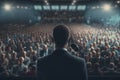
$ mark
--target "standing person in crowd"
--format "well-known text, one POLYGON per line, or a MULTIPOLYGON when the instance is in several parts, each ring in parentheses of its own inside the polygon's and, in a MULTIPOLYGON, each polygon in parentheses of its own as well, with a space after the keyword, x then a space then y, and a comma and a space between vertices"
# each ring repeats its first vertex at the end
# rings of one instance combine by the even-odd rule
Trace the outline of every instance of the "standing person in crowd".
POLYGON ((11 72, 12 76, 23 76, 27 69, 27 67, 24 63, 24 57, 20 57, 18 60, 17 64, 13 65, 11 69, 11 72))
POLYGON ((40 57, 47 56, 49 53, 48 46, 45 44, 44 43, 43 48, 40 52, 40 57))
POLYGON ((9 64, 9 60, 6 58, 6 54, 4 53, 3 52, 0 56, 0 65, 6 69, 7 69, 9 64))
POLYGON ((23 62, 27 67, 30 63, 30 59, 27 55, 27 53, 28 52, 24 51, 23 50, 22 57, 24 57, 24 62, 23 62))

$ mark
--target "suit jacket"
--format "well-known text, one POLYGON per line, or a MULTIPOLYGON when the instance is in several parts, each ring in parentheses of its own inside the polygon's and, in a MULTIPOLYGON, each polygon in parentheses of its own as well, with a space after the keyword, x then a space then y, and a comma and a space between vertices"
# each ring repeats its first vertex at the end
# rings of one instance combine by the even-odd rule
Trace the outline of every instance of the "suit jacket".
POLYGON ((38 60, 37 67, 37 74, 38 80, 85 80, 89 79, 87 77, 87 73, 85 61, 84 59, 71 55, 66 50, 62 49, 58 49, 56 50, 50 55, 43 57, 38 60))

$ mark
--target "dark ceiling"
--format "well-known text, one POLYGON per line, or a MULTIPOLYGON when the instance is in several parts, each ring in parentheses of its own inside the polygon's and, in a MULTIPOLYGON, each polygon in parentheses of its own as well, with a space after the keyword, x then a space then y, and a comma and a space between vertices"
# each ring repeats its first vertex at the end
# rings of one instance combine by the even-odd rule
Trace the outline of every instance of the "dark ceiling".
MULTIPOLYGON (((0 2, 15 2, 15 3, 28 3, 28 4, 30 3, 30 4, 45 4, 45 0, 0 0, 0 2)), ((91 3, 100 3, 100 2, 111 2, 111 3, 116 3, 118 0, 76 0, 76 3, 75 3, 77 5, 77 4, 91 4, 91 3)), ((68 4, 69 5, 69 4, 72 4, 73 0, 47 0, 47 1, 49 4, 68 4)), ((120 1, 120 0, 119 1, 120 1)))

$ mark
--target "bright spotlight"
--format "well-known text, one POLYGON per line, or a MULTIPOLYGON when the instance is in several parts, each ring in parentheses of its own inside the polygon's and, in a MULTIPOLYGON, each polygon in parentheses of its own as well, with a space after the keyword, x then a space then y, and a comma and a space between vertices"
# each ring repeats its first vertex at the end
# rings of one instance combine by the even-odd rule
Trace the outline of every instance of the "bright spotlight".
POLYGON ((20 6, 17 6, 17 8, 20 8, 20 6))
POLYGON ((120 4, 120 1, 117 1, 118 4, 120 4))
POLYGON ((9 10, 11 9, 11 5, 7 4, 5 4, 4 7, 4 9, 8 11, 9 10))
POLYGON ((103 6, 104 10, 109 11, 111 8, 112 7, 108 4, 106 4, 103 6))
POLYGON ((23 8, 28 9, 28 7, 26 6, 23 8))

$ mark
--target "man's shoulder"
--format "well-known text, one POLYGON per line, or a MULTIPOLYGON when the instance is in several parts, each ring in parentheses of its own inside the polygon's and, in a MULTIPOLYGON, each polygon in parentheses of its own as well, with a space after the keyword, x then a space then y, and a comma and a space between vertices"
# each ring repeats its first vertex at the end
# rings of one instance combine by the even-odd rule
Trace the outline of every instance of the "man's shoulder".
POLYGON ((80 63, 84 63, 85 61, 86 60, 82 58, 71 54, 70 53, 68 54, 72 57, 70 58, 75 61, 80 63))
POLYGON ((84 63, 86 61, 84 59, 77 56, 71 54, 70 52, 61 50, 59 51, 55 51, 51 54, 40 58, 39 57, 38 62, 45 62, 50 60, 48 59, 55 58, 52 56, 58 55, 58 56, 62 55, 61 58, 62 61, 64 55, 64 58, 66 58, 70 60, 71 61, 77 62, 80 63, 84 63), (60 53, 61 52, 63 53, 60 53))
POLYGON ((50 55, 46 55, 48 56, 39 57, 37 62, 47 61, 46 60, 48 59, 50 55))
MULTIPOLYGON (((65 50, 65 51, 63 51, 64 54, 65 54, 66 58, 68 58, 68 60, 73 61, 75 63, 76 62, 76 63, 84 63, 86 61, 83 58, 73 55, 70 52, 65 50)), ((61 52, 62 52, 62 51, 61 52)))

